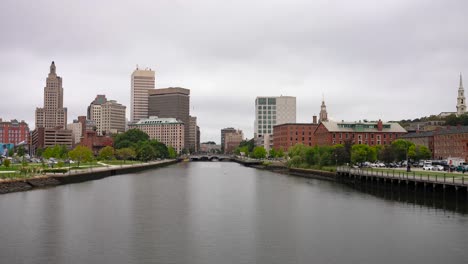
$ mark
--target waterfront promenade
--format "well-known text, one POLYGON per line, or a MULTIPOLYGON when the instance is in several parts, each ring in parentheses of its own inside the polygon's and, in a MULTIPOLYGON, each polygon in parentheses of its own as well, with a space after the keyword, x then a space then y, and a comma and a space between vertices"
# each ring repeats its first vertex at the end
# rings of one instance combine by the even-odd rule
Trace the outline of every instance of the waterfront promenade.
POLYGON ((400 184, 401 183, 411 184, 415 186, 421 185, 425 187, 430 186, 434 188, 442 187, 443 188, 451 187, 457 190, 461 188, 466 190, 468 187, 468 176, 453 173, 449 174, 425 173, 421 171, 415 172, 416 171, 410 172, 395 170, 378 170, 354 168, 343 166, 337 168, 337 176, 350 179, 358 179, 368 181, 381 181, 400 184))
POLYGON ((24 178, 4 179, 0 181, 0 194, 21 191, 25 191, 37 188, 41 188, 59 185, 75 183, 96 180, 112 176, 123 174, 132 173, 165 166, 176 163, 179 161, 174 159, 172 160, 164 160, 135 164, 109 165, 101 163, 102 167, 91 167, 83 169, 72 170, 62 173, 47 173, 44 175, 40 175, 24 178))

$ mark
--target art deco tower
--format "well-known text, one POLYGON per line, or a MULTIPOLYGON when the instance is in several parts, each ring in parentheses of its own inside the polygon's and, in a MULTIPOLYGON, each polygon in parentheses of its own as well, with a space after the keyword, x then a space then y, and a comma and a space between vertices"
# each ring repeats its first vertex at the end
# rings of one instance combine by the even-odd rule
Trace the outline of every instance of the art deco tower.
POLYGON ((460 82, 458 91, 457 104, 457 117, 466 113, 466 102, 464 94, 464 90, 462 80, 462 76, 460 72, 460 82))
POLYGON ((36 128, 42 127, 45 128, 58 128, 65 129, 67 122, 67 108, 63 108, 63 96, 62 77, 57 76, 55 63, 53 61, 50 67, 50 71, 46 80, 46 85, 44 88, 44 108, 36 108, 35 120, 36 122, 36 128))

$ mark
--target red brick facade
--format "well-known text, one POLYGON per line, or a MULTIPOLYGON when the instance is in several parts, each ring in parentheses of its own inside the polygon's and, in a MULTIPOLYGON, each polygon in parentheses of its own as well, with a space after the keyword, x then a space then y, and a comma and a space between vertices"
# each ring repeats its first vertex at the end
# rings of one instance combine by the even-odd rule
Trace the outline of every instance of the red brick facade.
POLYGON ((80 143, 80 145, 85 146, 92 150, 95 155, 97 155, 101 149, 107 146, 113 146, 113 141, 112 137, 108 136, 98 136, 95 131, 86 131, 86 132, 80 143))
POLYGON ((435 159, 446 159, 450 157, 462 158, 468 161, 468 127, 448 127, 447 129, 435 131, 433 140, 434 144, 434 150, 433 155, 435 159))
POLYGON ((273 148, 278 150, 281 149, 284 151, 286 151, 292 146, 299 143, 303 144, 307 146, 312 146, 316 145, 316 141, 314 136, 314 132, 318 125, 316 124, 306 123, 300 124, 302 123, 288 123, 279 125, 273 127, 273 148))
POLYGON ((29 133, 30 133, 29 129, 28 124, 23 121, 19 122, 16 120, 12 120, 8 122, 6 121, 2 121, 2 119, 0 119, 0 143, 8 144, 12 144, 16 145, 24 141, 28 144, 29 138, 29 133))
MULTIPOLYGON (((380 121, 375 124, 375 128, 369 129, 368 131, 364 131, 367 129, 353 129, 355 128, 338 129, 330 131, 324 123, 320 124, 315 131, 315 138, 317 145, 322 146, 327 145, 344 144, 347 140, 354 144, 363 144, 371 146, 378 145, 389 145, 395 140, 407 133, 402 131, 384 131, 386 130, 383 123, 380 121)), ((374 125, 365 123, 367 124, 362 124, 362 126, 372 126, 374 125)))

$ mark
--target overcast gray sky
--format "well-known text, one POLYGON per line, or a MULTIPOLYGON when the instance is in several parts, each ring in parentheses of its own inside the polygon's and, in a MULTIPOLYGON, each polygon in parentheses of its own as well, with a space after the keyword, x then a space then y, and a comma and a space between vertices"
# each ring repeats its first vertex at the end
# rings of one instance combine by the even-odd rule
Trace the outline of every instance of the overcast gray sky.
POLYGON ((443 111, 455 111, 459 73, 464 71, 468 81, 468 1, 458 0, 355 0, 351 1, 321 0, 256 1, 252 0, 220 1, 212 0, 136 0, 132 1, 2 0, 0 11, 0 81, 1 92, 0 115, 3 119, 24 119, 34 128, 34 109, 43 105, 43 89, 51 61, 55 60, 58 74, 64 79, 64 103, 68 110, 68 121, 86 113, 86 108, 97 94, 103 94, 129 107, 130 95, 130 76, 136 64, 156 70, 156 87, 180 86, 191 89, 191 114, 198 117, 202 141, 213 140, 219 143, 221 127, 234 127, 242 129, 248 138, 253 136, 254 110, 255 97, 262 95, 288 95, 297 97, 297 122, 310 122, 314 114, 318 114, 323 92, 330 117, 336 120, 397 120, 437 114, 443 111))

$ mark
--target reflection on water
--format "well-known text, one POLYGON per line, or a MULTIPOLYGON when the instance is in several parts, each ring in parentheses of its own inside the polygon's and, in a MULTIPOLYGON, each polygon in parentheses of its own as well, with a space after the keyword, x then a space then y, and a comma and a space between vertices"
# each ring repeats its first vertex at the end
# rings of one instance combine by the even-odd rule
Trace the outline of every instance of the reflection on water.
POLYGON ((468 218, 465 204, 402 192, 381 191, 363 186, 352 187, 339 183, 296 177, 244 167, 238 164, 225 162, 201 162, 197 163, 182 163, 167 167, 135 174, 121 175, 100 180, 20 193, 0 195, 0 263, 221 263, 438 263, 464 263, 468 257, 468 218))

